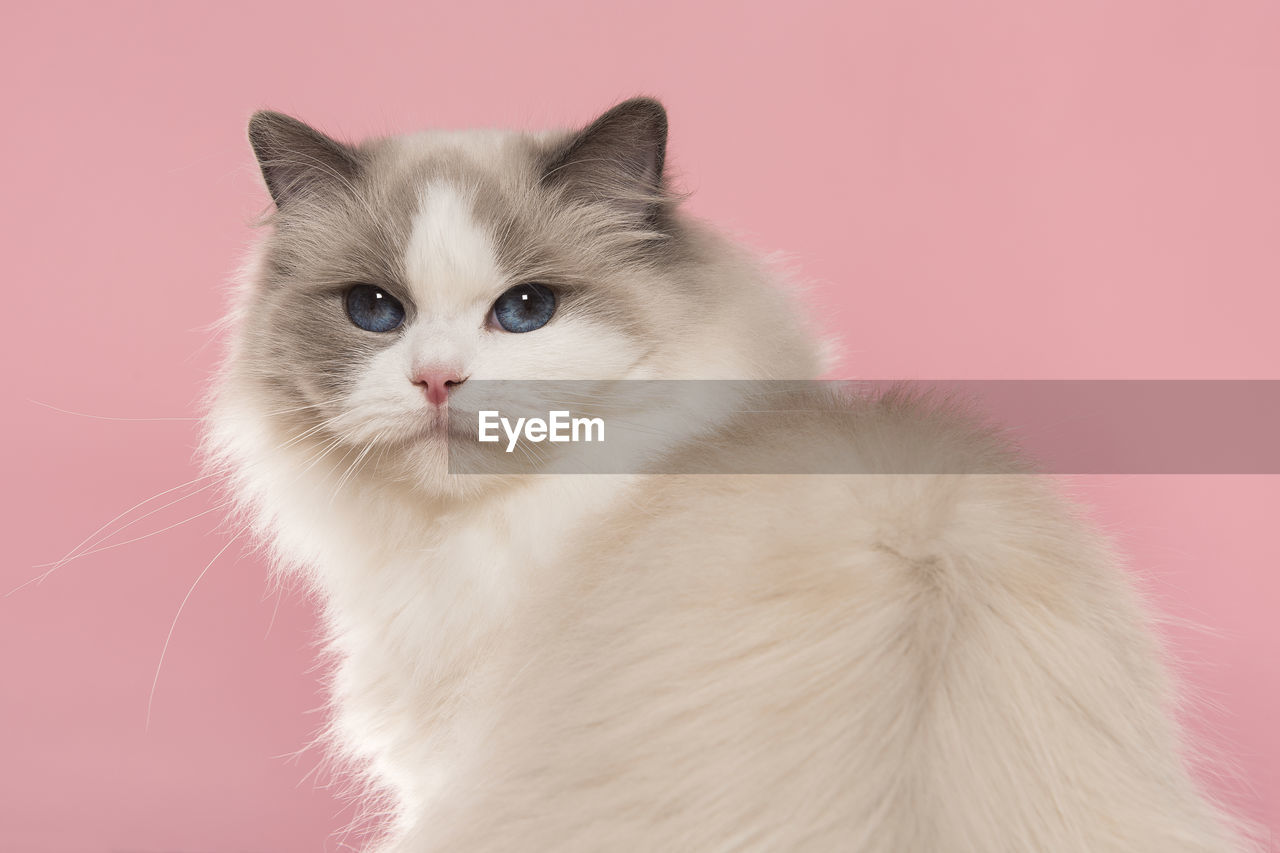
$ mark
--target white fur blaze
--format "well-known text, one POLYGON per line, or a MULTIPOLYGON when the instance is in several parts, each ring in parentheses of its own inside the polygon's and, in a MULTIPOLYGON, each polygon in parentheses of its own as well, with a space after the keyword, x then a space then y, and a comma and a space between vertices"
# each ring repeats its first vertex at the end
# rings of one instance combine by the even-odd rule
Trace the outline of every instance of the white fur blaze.
POLYGON ((435 183, 424 188, 403 261, 406 278, 419 305, 440 308, 463 307, 469 294, 490 292, 496 283, 503 281, 492 237, 474 218, 469 196, 449 183, 435 183))

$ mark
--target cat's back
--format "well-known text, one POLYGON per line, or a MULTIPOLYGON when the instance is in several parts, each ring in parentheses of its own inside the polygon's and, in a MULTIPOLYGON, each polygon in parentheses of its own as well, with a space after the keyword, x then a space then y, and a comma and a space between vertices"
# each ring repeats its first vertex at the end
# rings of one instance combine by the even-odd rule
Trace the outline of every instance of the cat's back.
POLYGON ((563 570, 512 632, 521 643, 496 656, 489 678, 494 711, 465 736, 481 760, 460 767, 456 788, 472 794, 445 798, 430 824, 439 849, 610 849, 1031 850, 1219 850, 1216 824, 1175 762, 1162 712, 1165 682, 1136 605, 1105 550, 993 434, 924 402, 890 398, 855 402, 856 412, 815 398, 796 398, 772 417, 729 423, 679 463, 691 471, 752 470, 804 471, 821 462, 858 474, 687 474, 647 477, 565 557, 563 570))

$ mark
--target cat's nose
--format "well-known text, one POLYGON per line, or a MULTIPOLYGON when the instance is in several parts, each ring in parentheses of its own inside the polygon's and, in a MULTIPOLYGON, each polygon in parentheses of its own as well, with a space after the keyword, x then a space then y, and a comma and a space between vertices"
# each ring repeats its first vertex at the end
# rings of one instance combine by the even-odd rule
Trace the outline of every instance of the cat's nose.
POLYGON ((438 406, 446 403, 450 392, 465 382, 468 377, 462 375, 459 370, 452 368, 445 368, 433 367, 416 370, 411 380, 422 389, 429 403, 438 406))

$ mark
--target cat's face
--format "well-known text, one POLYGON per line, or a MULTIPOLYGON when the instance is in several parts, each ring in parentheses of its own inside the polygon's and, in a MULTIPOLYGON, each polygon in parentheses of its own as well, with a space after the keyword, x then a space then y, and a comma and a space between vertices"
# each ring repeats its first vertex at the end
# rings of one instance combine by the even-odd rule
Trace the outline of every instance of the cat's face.
MULTIPOLYGON (((237 337, 228 376, 281 438, 367 456, 414 475, 441 467, 450 418, 491 406, 474 380, 633 378, 755 375, 742 343, 751 339, 768 348, 767 335, 732 317, 742 306, 723 304, 727 277, 710 275, 705 237, 678 217, 663 180, 667 117, 658 103, 639 99, 617 106, 579 134, 427 133, 348 147, 278 113, 255 115, 249 134, 277 209, 254 274, 237 306, 237 337)), ((766 352, 782 376, 811 370, 804 346, 793 352, 766 352)))

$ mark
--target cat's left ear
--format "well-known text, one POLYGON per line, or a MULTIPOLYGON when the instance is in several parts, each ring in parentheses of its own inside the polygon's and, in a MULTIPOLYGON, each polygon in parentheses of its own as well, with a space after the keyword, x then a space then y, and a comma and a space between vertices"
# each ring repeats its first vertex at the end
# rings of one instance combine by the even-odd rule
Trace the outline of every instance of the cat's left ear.
POLYGON ((248 127, 248 137, 268 189, 278 208, 283 208, 291 201, 304 194, 326 189, 350 189, 361 167, 357 150, 335 140, 299 120, 278 112, 261 111, 253 114, 248 127))
POLYGON ((661 103, 651 98, 640 97, 624 101, 606 112, 552 154, 543 173, 544 184, 563 186, 572 194, 588 200, 611 202, 645 215, 653 215, 666 200, 664 170, 668 130, 667 114, 661 103))

